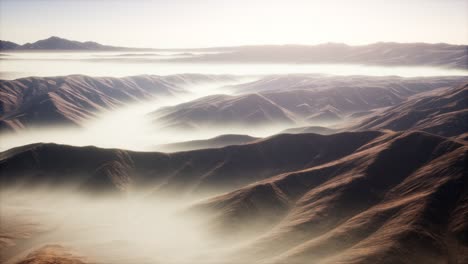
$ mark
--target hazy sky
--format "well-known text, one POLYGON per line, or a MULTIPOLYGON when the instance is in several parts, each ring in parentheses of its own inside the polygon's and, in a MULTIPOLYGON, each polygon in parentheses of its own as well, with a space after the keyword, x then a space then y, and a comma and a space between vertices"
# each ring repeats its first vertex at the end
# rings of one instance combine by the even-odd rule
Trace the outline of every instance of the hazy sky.
POLYGON ((81 41, 92 40, 105 44, 140 47, 198 47, 252 44, 314 44, 326 42, 342 42, 350 44, 363 44, 380 41, 411 42, 444 42, 458 44, 468 44, 468 0, 328 0, 324 1, 308 0, 115 0, 0 0, 0 38, 22 44, 49 37, 53 35, 81 41))

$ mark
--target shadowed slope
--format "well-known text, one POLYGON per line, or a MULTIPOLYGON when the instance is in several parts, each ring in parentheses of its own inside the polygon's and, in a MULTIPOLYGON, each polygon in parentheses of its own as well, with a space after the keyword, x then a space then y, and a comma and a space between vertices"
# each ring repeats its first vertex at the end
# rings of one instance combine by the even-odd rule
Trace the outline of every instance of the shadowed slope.
POLYGON ((399 105, 376 114, 364 120, 352 129, 364 130, 371 129, 390 129, 396 131, 402 131, 410 129, 426 131, 432 133, 445 136, 454 136, 462 134, 468 131, 468 83, 461 86, 449 89, 445 89, 424 94, 411 99, 399 105))
POLYGON ((427 134, 417 132, 401 134, 388 134, 376 139, 351 155, 332 162, 301 171, 279 175, 228 194, 210 200, 195 208, 213 212, 212 224, 214 228, 225 234, 252 235, 249 226, 262 226, 261 234, 256 233, 249 244, 236 250, 235 256, 248 256, 240 261, 263 260, 270 263, 347 263, 439 263, 459 258, 466 258, 466 235, 468 231, 460 219, 465 215, 460 211, 466 207, 467 178, 465 173, 467 146, 455 141, 427 134))
POLYGON ((149 188, 159 192, 170 192, 174 190, 182 194, 187 193, 201 194, 206 192, 229 190, 284 172, 301 169, 331 161, 350 154, 358 148, 379 136, 381 132, 361 132, 357 133, 345 133, 326 136, 312 134, 290 135, 286 134, 276 136, 249 144, 212 149, 174 153, 170 154, 145 152, 135 152, 111 149, 100 149, 93 147, 75 147, 50 144, 37 144, 12 149, 1 153, 0 167, 2 184, 15 185, 22 184, 26 186, 46 184, 59 185, 77 185, 86 190, 115 190, 122 189, 129 190, 136 187, 149 188))

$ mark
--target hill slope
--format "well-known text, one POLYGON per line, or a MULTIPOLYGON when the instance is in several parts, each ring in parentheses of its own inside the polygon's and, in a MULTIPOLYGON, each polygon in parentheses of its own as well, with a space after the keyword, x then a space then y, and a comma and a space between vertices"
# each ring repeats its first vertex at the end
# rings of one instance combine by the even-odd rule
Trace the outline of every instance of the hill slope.
POLYGON ((466 77, 430 78, 367 77, 356 76, 352 77, 301 75, 284 76, 269 76, 260 80, 230 87, 237 95, 216 95, 200 98, 189 102, 158 110, 152 114, 155 121, 167 127, 186 128, 198 128, 218 126, 233 126, 246 125, 250 126, 273 125, 305 125, 309 124, 318 125, 326 125, 360 117, 382 108, 393 107, 405 102, 409 98, 418 94, 457 85, 466 81, 466 77))
POLYGON ((288 111, 267 98, 259 94, 248 94, 239 96, 219 95, 208 96, 186 103, 161 109, 151 114, 157 123, 163 124, 165 127, 184 128, 198 128, 222 126, 240 126, 244 125, 253 127, 257 126, 266 125, 295 124, 294 116, 288 111))
POLYGON ((312 134, 280 135, 243 145, 170 154, 42 144, 30 145, 9 150, 0 154, 1 186, 49 186, 54 187, 73 186, 87 192, 100 193, 107 191, 149 190, 154 193, 180 198, 188 194, 199 196, 219 194, 190 208, 189 212, 204 215, 206 224, 220 241, 230 246, 223 259, 233 260, 237 263, 283 263, 304 264, 312 261, 319 263, 465 263, 468 256, 468 227, 465 220, 468 197, 468 178, 466 172, 468 146, 465 140, 447 138, 421 132, 352 132, 323 136, 312 134))
POLYGON ((11 129, 16 130, 32 126, 55 125, 75 125, 79 126, 82 121, 92 117, 97 113, 105 109, 111 109, 128 103, 171 96, 185 92, 184 87, 191 83, 213 82, 223 79, 223 76, 198 75, 182 75, 164 76, 144 75, 120 78, 106 77, 92 77, 80 75, 74 75, 62 77, 29 77, 10 81, 0 80, 0 130, 6 130, 11 129))
POLYGON ((252 263, 307 263, 311 261, 318 263, 444 263, 449 262, 462 263, 467 260, 468 243, 467 239, 468 227, 462 219, 467 215, 462 211, 467 207, 468 181, 466 169, 468 146, 460 142, 419 132, 388 134, 364 146, 349 156, 304 170, 279 175, 224 195, 213 198, 195 207, 195 211, 211 212, 212 216, 209 221, 213 228, 227 237, 240 239, 247 242, 232 253, 240 261, 252 263))
POLYGON ((455 136, 460 135, 468 131, 468 83, 451 89, 447 89, 427 93, 411 98, 407 101, 401 104, 371 116, 363 121, 354 128, 359 130, 378 129, 390 129, 395 131, 416 130, 420 130, 444 136, 455 136))
POLYGON ((75 147, 51 144, 38 144, 19 147, 0 153, 0 181, 4 186, 15 185, 34 186, 48 183, 53 186, 63 186, 72 185, 88 191, 107 191, 130 190, 136 188, 149 188, 158 193, 170 193, 202 195, 206 193, 218 193, 224 190, 231 190, 256 181, 284 172, 301 169, 331 161, 347 155, 382 134, 378 132, 357 132, 324 136, 312 134, 290 135, 279 135, 249 144, 213 149, 209 149, 168 154, 153 152, 135 152, 113 149, 100 149, 93 147, 75 147))

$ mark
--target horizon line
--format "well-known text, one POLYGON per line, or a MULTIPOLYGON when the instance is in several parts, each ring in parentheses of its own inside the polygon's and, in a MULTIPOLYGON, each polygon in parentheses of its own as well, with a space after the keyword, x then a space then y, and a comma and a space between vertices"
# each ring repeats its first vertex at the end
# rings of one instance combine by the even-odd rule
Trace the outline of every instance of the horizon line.
POLYGON ((148 47, 126 46, 116 46, 112 44, 105 44, 92 40, 84 40, 86 41, 79 40, 69 39, 52 35, 52 36, 43 39, 39 39, 33 42, 26 42, 22 44, 12 41, 8 40, 0 39, 0 41, 5 41, 14 43, 18 45, 23 45, 35 43, 35 42, 49 39, 54 38, 70 41, 76 41, 82 43, 91 42, 99 44, 105 46, 109 46, 117 48, 123 48, 146 49, 177 49, 181 50, 186 49, 203 49, 224 48, 247 47, 270 46, 313 46, 328 45, 332 44, 349 46, 351 47, 366 46, 376 44, 420 44, 441 45, 464 46, 468 46, 468 43, 460 44, 444 42, 428 42, 420 41, 408 42, 386 41, 381 41, 369 42, 365 44, 350 44, 343 42, 334 42, 330 41, 326 42, 321 42, 313 44, 293 43, 271 44, 250 44, 228 45, 213 46, 193 47, 180 47, 176 48, 170 47, 148 47))

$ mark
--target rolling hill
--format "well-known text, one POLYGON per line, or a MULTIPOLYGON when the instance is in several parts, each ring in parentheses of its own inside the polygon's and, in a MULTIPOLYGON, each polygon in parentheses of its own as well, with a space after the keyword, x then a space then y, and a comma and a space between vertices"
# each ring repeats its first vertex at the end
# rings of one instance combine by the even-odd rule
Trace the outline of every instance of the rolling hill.
POLYGON ((219 126, 240 126, 245 125, 254 126, 262 126, 288 124, 295 124, 293 114, 269 99, 259 94, 248 94, 239 96, 219 95, 214 95, 205 97, 186 103, 160 109, 150 114, 157 124, 161 124, 165 127, 174 128, 186 128, 190 129, 207 128, 219 126))
POLYGON ((352 129, 363 130, 374 129, 389 129, 394 131, 417 130, 425 131, 444 136, 455 136, 460 135, 468 131, 468 84, 464 84, 457 87, 429 92, 411 98, 403 103, 375 114, 364 120, 352 129))
POLYGON ((231 190, 280 173, 301 169, 331 161, 350 154, 363 145, 381 135, 381 132, 356 132, 324 136, 313 134, 302 134, 296 135, 284 134, 246 144, 221 148, 179 152, 169 154, 154 152, 136 152, 114 149, 101 149, 94 147, 76 147, 52 144, 35 144, 11 149, 0 154, 0 168, 2 172, 0 180, 3 186, 15 185, 34 186, 45 184, 53 186, 73 186, 88 191, 124 191, 136 188, 149 188, 158 193, 170 193, 175 190, 180 194, 204 195, 214 191, 231 190))
POLYGON ((468 187, 466 168, 468 147, 466 141, 442 137, 422 132, 351 132, 324 136, 312 134, 281 135, 244 145, 169 154, 66 146, 47 144, 28 145, 1 153, 0 164, 2 186, 41 187, 75 187, 85 192, 102 193, 106 191, 119 192, 138 189, 150 190, 154 194, 182 197, 190 193, 196 197, 212 194, 218 195, 192 205, 184 214, 202 215, 206 226, 213 231, 214 240, 219 239, 231 246, 222 259, 246 263, 287 263, 304 264, 311 260, 321 263, 440 263, 455 260, 461 263, 467 260, 467 235, 466 214, 468 187))
MULTIPOLYGON (((254 82, 231 86, 234 95, 215 95, 164 108, 150 115, 168 127, 187 128, 242 125, 250 129, 257 125, 288 123, 292 128, 284 133, 260 139, 242 135, 224 135, 206 140, 182 142, 160 146, 176 153, 136 152, 121 149, 101 149, 93 146, 78 147, 45 143, 20 146, 0 153, 0 189, 36 198, 44 191, 66 191, 65 200, 79 197, 91 202, 93 208, 99 201, 106 205, 117 196, 117 218, 105 206, 106 219, 98 206, 89 215, 93 224, 98 214, 105 226, 78 226, 72 230, 79 234, 66 244, 59 229, 72 219, 77 223, 83 220, 78 208, 68 208, 63 216, 52 201, 48 213, 58 213, 58 223, 45 221, 49 230, 34 222, 44 219, 32 217, 30 208, 22 208, 24 200, 13 204, 25 210, 25 221, 14 211, 2 210, 2 225, 0 226, 0 260, 19 260, 11 263, 94 263, 87 256, 67 246, 75 244, 98 252, 109 246, 115 260, 120 249, 133 250, 126 241, 114 240, 104 245, 98 238, 95 244, 88 243, 90 234, 104 228, 106 235, 154 240, 154 234, 165 238, 166 233, 176 233, 176 248, 150 248, 149 253, 164 260, 163 249, 179 250, 191 230, 164 227, 153 234, 146 229, 176 219, 162 219, 152 213, 174 206, 171 202, 190 200, 190 205, 177 212, 177 218, 193 220, 198 231, 207 229, 210 246, 200 251, 189 249, 198 258, 190 260, 196 264, 214 256, 216 261, 207 263, 306 264, 411 264, 468 263, 468 85, 465 77, 442 77, 439 78, 362 77, 362 76, 270 76, 254 82), (337 129, 317 126, 295 127, 308 120, 312 123, 332 117, 341 121, 352 121, 337 129), (138 208, 126 211, 133 195, 139 195, 138 208), (117 228, 109 231, 106 220, 116 220, 117 228)), ((28 128, 42 124, 72 124, 74 126, 105 109, 114 109, 128 103, 185 93, 187 84, 215 82, 232 76, 207 76, 207 75, 135 76, 125 78, 71 76, 0 81, 1 123, 5 128, 28 128)))
MULTIPOLYGON (((35 144, 11 149, 0 154, 0 182, 3 187, 29 187, 75 188, 85 193, 102 194, 107 193, 126 193, 133 190, 143 190, 152 195, 161 195, 173 198, 214 196, 196 203, 181 214, 202 216, 202 225, 212 230, 212 240, 229 246, 219 254, 230 263, 283 263, 304 264, 312 261, 320 263, 464 263, 468 258, 468 249, 466 217, 468 182, 466 171, 468 145, 463 136, 449 138, 410 129, 404 132, 382 131, 348 132, 328 135, 306 134, 283 134, 241 145, 173 153, 139 152, 91 147, 75 147, 52 144, 35 144)), ((425 103, 444 101, 439 105, 443 110, 446 105, 455 107, 466 86, 442 90, 429 101, 426 94, 417 95, 415 99, 425 103)), ((40 250, 28 256, 44 257, 40 250)), ((451 127, 442 125, 450 131, 451 127)))
MULTIPOLYGON (((156 123, 162 123, 164 127, 197 129, 203 127, 253 125, 258 126, 273 125, 302 126, 338 123, 368 115, 381 108, 397 106, 414 95, 457 85, 466 81, 466 77, 415 78, 384 77, 293 75, 269 76, 256 81, 230 87, 234 91, 234 95, 217 95, 200 98, 193 101, 161 109, 150 115, 156 123)), ((105 109, 116 109, 128 103, 170 96, 183 92, 185 86, 197 84, 233 80, 234 76, 184 74, 186 75, 154 76, 145 75, 121 78, 101 77, 93 77, 78 75, 59 77, 31 77, 8 81, 0 80, 0 130, 18 130, 34 126, 61 125, 72 125, 76 126, 105 109)))
POLYGON ((69 125, 79 126, 83 121, 95 116, 99 112, 124 106, 127 103, 142 101, 155 100, 159 98, 169 97, 185 93, 184 87, 189 84, 197 83, 214 82, 231 77, 225 76, 183 74, 181 75, 166 76, 144 75, 120 78, 106 77, 93 77, 81 75, 75 75, 60 77, 30 77, 9 81, 0 79, 0 130, 18 130, 38 126, 46 126, 69 125))
POLYGON ((468 148, 466 143, 420 132, 386 134, 361 147, 348 156, 303 170, 281 174, 198 204, 192 210, 210 214, 209 225, 223 237, 247 242, 231 252, 237 261, 252 263, 340 263, 448 263, 464 263, 467 259, 467 238, 466 212, 468 188, 466 170, 468 148))
POLYGON ((324 125, 337 124, 370 114, 376 110, 399 105, 415 95, 460 84, 465 81, 466 77, 432 78, 367 77, 356 76, 352 77, 296 75, 290 76, 268 76, 260 80, 231 87, 236 95, 214 95, 201 98, 185 103, 158 110, 151 114, 156 123, 160 123, 165 127, 197 129, 207 127, 236 126, 247 125, 251 126, 274 125, 304 126, 308 124, 313 125, 324 125))

